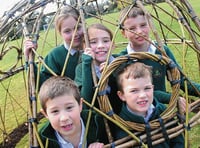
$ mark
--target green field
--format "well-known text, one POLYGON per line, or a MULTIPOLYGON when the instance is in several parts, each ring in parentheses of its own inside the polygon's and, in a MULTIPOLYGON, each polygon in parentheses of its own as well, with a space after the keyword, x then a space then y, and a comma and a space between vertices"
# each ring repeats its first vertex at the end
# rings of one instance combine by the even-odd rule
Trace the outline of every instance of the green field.
MULTIPOLYGON (((29 102, 27 98, 27 88, 26 84, 27 76, 25 69, 24 71, 14 75, 5 80, 1 81, 0 88, 0 132, 1 136, 0 139, 0 143, 5 139, 6 135, 13 131, 17 127, 23 123, 27 121, 29 106, 29 102)), ((183 69, 184 73, 193 81, 200 83, 200 69, 198 64, 197 53, 192 49, 183 43, 179 44, 173 44, 169 42, 168 44, 178 62, 183 69)), ((40 37, 38 42, 39 46, 37 51, 39 55, 44 57, 51 49, 62 42, 59 35, 55 34, 54 28, 47 32, 40 32, 40 37)), ((122 37, 118 28, 117 20, 119 13, 115 12, 102 16, 104 21, 101 21, 113 31, 115 37, 114 40, 116 45, 116 49, 112 52, 116 53, 125 48, 127 41, 122 37)), ((176 21, 160 10, 158 8, 159 12, 159 19, 170 27, 170 29, 177 33, 178 35, 187 39, 187 40, 191 40, 188 31, 176 21), (183 27, 183 30, 180 29, 183 27)), ((22 55, 22 60, 15 64, 18 58, 16 50, 11 50, 5 54, 7 55, 0 57, 0 71, 8 71, 11 66, 15 65, 18 67, 25 63, 22 55)), ((189 132, 189 142, 191 143, 191 147, 194 148, 200 147, 199 134, 200 130, 200 126, 197 126, 190 131, 189 132)), ((196 13, 199 18, 200 16, 200 3, 196 0, 191 0, 189 1, 196 13)), ((10 41, 6 43, 7 47, 11 46, 15 46, 21 50, 23 39, 17 39, 19 40, 10 41)), ((180 39, 172 33, 168 29, 164 28, 165 35, 164 36, 168 39, 180 39)), ((28 147, 28 135, 26 135, 16 147, 28 147)), ((161 39, 163 39, 163 34, 156 20, 153 20, 157 31, 161 39)), ((172 14, 175 15, 170 7, 166 3, 162 3, 158 5, 163 8, 164 8, 172 14)), ((95 22, 101 22, 99 19, 91 18, 86 20, 86 26, 95 22)), ((146 6, 146 8, 150 13, 155 14, 154 9, 150 6, 146 6)), ((3 51, 3 46, 1 43, 0 46, 1 54, 3 51)), ((38 103, 38 113, 40 109, 39 102, 38 103)), ((200 32, 194 27, 192 27, 198 32, 200 32)), ((153 40, 154 38, 153 34, 151 34, 153 40)), ((192 22, 191 26, 195 26, 192 22)), ((170 88, 168 85, 168 89, 170 92, 170 88)), ((39 124, 40 127, 43 120, 39 124)), ((0 77, 2 76, 0 72, 0 77)), ((197 39, 200 40, 200 38, 197 39)))

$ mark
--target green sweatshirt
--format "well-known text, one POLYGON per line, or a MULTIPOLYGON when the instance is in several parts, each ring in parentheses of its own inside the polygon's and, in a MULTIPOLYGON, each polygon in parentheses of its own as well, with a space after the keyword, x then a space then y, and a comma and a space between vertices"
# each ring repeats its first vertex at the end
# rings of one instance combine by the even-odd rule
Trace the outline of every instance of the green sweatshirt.
MULTIPOLYGON (((146 125, 145 121, 143 117, 132 113, 129 111, 128 110, 125 104, 123 104, 122 109, 119 115, 122 119, 126 121, 130 121, 132 122, 144 124, 146 125)), ((154 146, 152 147, 155 148, 184 148, 184 140, 182 135, 180 135, 176 137, 169 140, 169 143, 165 141, 161 143, 154 146)), ((153 104, 155 107, 153 112, 150 117, 149 121, 160 118, 160 114, 166 109, 165 105, 164 105, 160 103, 154 98, 154 100, 153 104)), ((115 139, 119 139, 123 137, 127 136, 127 133, 122 130, 118 127, 116 125, 115 135, 116 135, 115 139)), ((133 133, 136 131, 132 131, 133 133)))
MULTIPOLYGON (((108 143, 108 138, 107 140, 106 132, 104 124, 103 119, 102 117, 96 114, 94 113, 96 112, 92 112, 92 116, 91 117, 89 129, 87 137, 87 143, 88 145, 94 142, 101 142, 105 144, 108 143)), ((52 127, 49 121, 39 130, 39 135, 44 147, 45 147, 48 138, 48 148, 60 148, 58 141, 55 134, 55 130, 52 127)), ((88 112, 87 110, 83 110, 81 113, 81 116, 83 121, 86 127, 88 112)))
MULTIPOLYGON (((154 90, 154 95, 159 101, 163 103, 167 103, 168 104, 170 100, 171 94, 167 93, 166 90, 165 76, 167 76, 167 69, 166 65, 162 65, 159 63, 150 59, 145 59, 140 61, 143 62, 145 64, 153 67, 153 75, 152 73, 153 79, 154 90)), ((181 69, 177 62, 176 61, 174 56, 170 50, 167 46, 164 46, 164 49, 168 57, 172 60, 173 60, 176 65, 181 69)), ((190 84, 188 84, 188 89, 189 95, 198 96, 198 93, 194 90, 190 84)), ((182 75, 181 76, 181 82, 180 87, 183 91, 185 90, 184 83, 184 79, 182 75)), ((116 56, 121 56, 126 55, 128 54, 127 49, 123 49, 125 50, 121 51, 119 55, 116 56)), ((200 92, 200 84, 199 84, 192 82, 192 83, 200 92)), ((155 54, 161 55, 161 53, 157 48, 155 54)))
MULTIPOLYGON (((81 95, 84 99, 90 103, 92 102, 92 99, 96 88, 93 81, 91 64, 92 62, 92 57, 88 56, 89 55, 82 54, 82 63, 79 64, 76 68, 76 72, 75 81, 79 87, 80 89, 81 95)), ((111 88, 109 92, 107 91, 105 91, 105 92, 108 96, 113 108, 116 114, 117 113, 120 111, 122 103, 120 100, 121 99, 115 99, 118 98, 117 93, 117 87, 115 78, 111 75, 109 78, 109 80, 108 84, 110 87, 111 88)), ((97 107, 99 107, 98 103, 96 100, 95 105, 97 107)), ((100 95, 100 93, 104 94, 104 91, 97 94, 100 95)), ((87 108, 87 106, 84 106, 84 108, 87 108)), ((97 79, 98 81, 98 78, 97 79)))
MULTIPOLYGON (((65 45, 61 45, 57 47, 56 47, 45 57, 44 61, 47 66, 58 75, 61 75, 68 51, 64 46, 65 45)), ((69 56, 69 60, 68 60, 64 74, 64 76, 66 76, 72 79, 73 80, 75 76, 75 69, 77 65, 79 62, 79 56, 78 52, 73 55, 70 54, 69 56)), ((43 66, 42 67, 40 73, 40 77, 39 86, 47 79, 52 76, 48 69, 43 66)))

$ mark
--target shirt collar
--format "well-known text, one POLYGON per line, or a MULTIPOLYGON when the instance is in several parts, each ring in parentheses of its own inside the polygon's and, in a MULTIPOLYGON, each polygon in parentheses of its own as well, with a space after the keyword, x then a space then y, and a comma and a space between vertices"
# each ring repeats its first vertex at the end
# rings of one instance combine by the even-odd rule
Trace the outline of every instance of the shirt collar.
MULTIPOLYGON (((70 49, 70 53, 72 56, 77 52, 79 52, 75 49, 70 48, 72 49, 70 49)), ((65 47, 67 51, 69 48, 68 43, 67 45, 65 41, 64 43, 64 47, 65 47)))
MULTIPOLYGON (((155 54, 156 51, 156 47, 154 45, 150 44, 150 47, 149 47, 147 52, 153 54, 155 54)), ((127 53, 130 54, 136 52, 132 47, 131 48, 130 41, 127 46, 127 53)))
MULTIPOLYGON (((96 65, 95 66, 95 71, 98 78, 102 77, 101 76, 100 67, 96 65)), ((114 59, 113 55, 112 57, 111 55, 108 62, 109 62, 109 65, 114 59)))
POLYGON ((155 107, 152 103, 151 105, 148 109, 146 117, 144 117, 145 122, 148 122, 151 116, 151 115, 153 112, 155 108, 155 107))
MULTIPOLYGON (((56 131, 55 130, 55 134, 58 140, 58 142, 61 148, 67 148, 65 147, 70 148, 74 148, 74 145, 73 147, 72 143, 69 142, 62 138, 60 134, 56 131)), ((81 128, 82 126, 81 130, 82 129, 81 133, 81 137, 78 148, 82 148, 84 138, 85 128, 84 124, 82 119, 80 120, 81 122, 81 128)))
MULTIPOLYGON (((151 116, 151 115, 153 112, 155 108, 156 107, 152 104, 151 104, 147 111, 147 113, 146 117, 143 117, 146 123, 147 122, 148 122, 151 116)), ((133 114, 137 115, 138 114, 134 112, 126 105, 128 111, 133 114)))

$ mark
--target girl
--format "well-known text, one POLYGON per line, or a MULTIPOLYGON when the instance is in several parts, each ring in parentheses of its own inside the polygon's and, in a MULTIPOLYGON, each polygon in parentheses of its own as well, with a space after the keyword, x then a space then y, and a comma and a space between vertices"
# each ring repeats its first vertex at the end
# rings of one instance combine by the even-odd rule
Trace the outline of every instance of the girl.
MULTIPOLYGON (((113 36, 111 31, 103 25, 101 24, 94 24, 90 26, 89 26, 87 30, 88 34, 90 48, 86 48, 82 56, 82 63, 77 66, 75 80, 79 87, 81 92, 81 96, 85 99, 90 103, 91 103, 94 93, 96 84, 94 83, 94 79, 98 78, 97 79, 97 81, 100 79, 102 71, 108 55, 109 49, 113 49, 115 47, 114 46, 111 41, 113 36), (93 59, 94 61, 94 65, 96 77, 93 79, 92 75, 92 71, 91 64, 93 59)), ((116 82, 113 76, 111 76, 108 83, 108 88, 107 86, 106 92, 111 102, 115 104, 116 108, 114 108, 115 112, 117 112, 120 110, 121 102, 117 102, 116 99, 117 95, 116 94, 116 82), (111 98, 115 98, 115 102, 111 101, 114 100, 111 98)), ((114 59, 115 58, 111 55, 109 58, 109 63, 111 63, 114 59)), ((97 108, 98 106, 97 101, 95 105, 97 108)))
MULTIPOLYGON (((57 16, 55 21, 56 29, 59 33, 63 39, 63 44, 58 46, 51 50, 51 52, 45 57, 44 61, 49 68, 54 71, 57 75, 61 75, 65 61, 67 55, 69 51, 69 48, 72 41, 72 44, 69 57, 66 68, 64 74, 64 76, 66 76, 72 79, 74 79, 75 75, 75 69, 77 65, 79 62, 79 52, 82 48, 83 34, 81 23, 78 22, 79 14, 79 12, 75 9, 70 6, 66 6, 61 9, 61 13, 57 16), (77 23, 79 23, 76 32, 75 31, 77 23), (73 38, 74 35, 74 40, 73 38)), ((52 75, 46 67, 42 66, 40 73, 39 88, 43 82, 47 79, 52 76, 52 75)), ((25 46, 24 52, 26 60, 28 56, 31 49, 32 48, 36 48, 37 46, 33 44, 34 43, 30 40, 26 40, 25 43, 24 48, 25 46)))

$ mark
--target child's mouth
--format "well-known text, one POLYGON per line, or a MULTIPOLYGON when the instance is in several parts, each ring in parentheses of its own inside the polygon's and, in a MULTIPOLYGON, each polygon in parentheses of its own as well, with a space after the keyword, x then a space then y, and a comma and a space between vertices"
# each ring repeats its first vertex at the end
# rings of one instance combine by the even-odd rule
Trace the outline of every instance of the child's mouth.
POLYGON ((142 106, 146 105, 148 101, 146 100, 144 101, 137 102, 137 104, 138 104, 142 106))
POLYGON ((73 129, 72 128, 72 124, 67 125, 61 127, 63 128, 63 129, 68 131, 69 130, 73 129))
POLYGON ((98 52, 94 52, 97 54, 107 54, 107 51, 96 51, 98 52))

